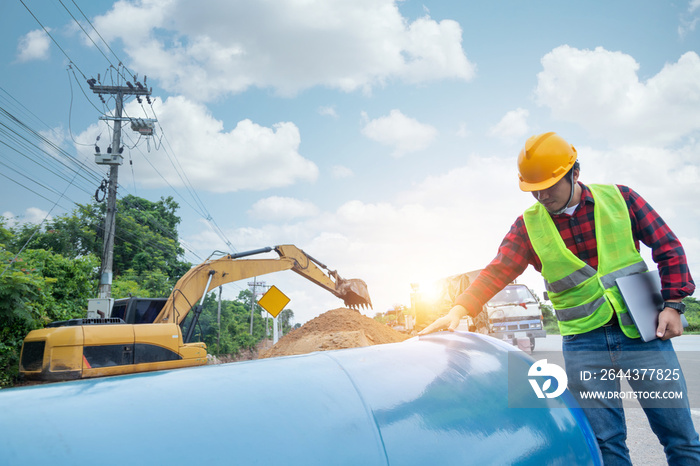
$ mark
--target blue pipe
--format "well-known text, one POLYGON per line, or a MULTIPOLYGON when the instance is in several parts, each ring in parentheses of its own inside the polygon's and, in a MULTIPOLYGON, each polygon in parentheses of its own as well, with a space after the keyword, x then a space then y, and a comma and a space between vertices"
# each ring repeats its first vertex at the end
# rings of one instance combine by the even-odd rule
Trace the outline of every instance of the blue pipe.
POLYGON ((0 464, 92 465, 96 464, 307 465, 515 464, 530 465, 563 464, 602 465, 593 432, 568 391, 558 398, 538 399, 526 377, 533 360, 522 352, 495 339, 478 334, 443 332, 392 344, 252 361, 93 379, 0 390, 0 464))

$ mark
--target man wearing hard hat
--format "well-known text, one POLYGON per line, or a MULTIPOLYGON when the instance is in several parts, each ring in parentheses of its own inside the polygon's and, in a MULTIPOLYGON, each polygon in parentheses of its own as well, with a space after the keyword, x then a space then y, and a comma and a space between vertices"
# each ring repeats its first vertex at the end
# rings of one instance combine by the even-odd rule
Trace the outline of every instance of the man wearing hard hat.
POLYGON ((685 380, 670 339, 683 333, 681 315, 684 311, 683 298, 692 294, 695 288, 683 249, 678 239, 652 207, 631 188, 619 185, 585 185, 578 182, 580 169, 575 148, 554 132, 529 137, 518 157, 519 183, 521 190, 532 193, 537 202, 515 221, 499 248, 497 256, 456 300, 448 314, 438 319, 420 333, 424 334, 445 328, 455 330, 465 315, 476 316, 486 302, 531 265, 542 274, 557 317, 563 340, 563 351, 570 391, 579 400, 596 435, 605 464, 631 464, 626 442, 626 427, 621 397, 611 396, 591 402, 581 398, 583 392, 620 393, 620 379, 625 378, 639 395, 650 425, 663 445, 669 464, 700 464, 700 444, 690 413, 685 380), (640 242, 650 247, 660 273, 664 303, 658 318, 657 339, 643 342, 614 281, 618 278, 647 271, 639 250, 640 242), (683 398, 670 404, 648 402, 642 393, 662 393, 683 393, 683 398))

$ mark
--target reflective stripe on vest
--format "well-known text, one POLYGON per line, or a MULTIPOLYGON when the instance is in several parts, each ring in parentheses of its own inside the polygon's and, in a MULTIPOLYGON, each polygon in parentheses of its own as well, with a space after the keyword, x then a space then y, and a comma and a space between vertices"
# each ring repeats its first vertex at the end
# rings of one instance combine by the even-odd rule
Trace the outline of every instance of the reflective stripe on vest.
POLYGON ((531 243, 542 264, 542 273, 549 296, 555 309, 562 335, 583 333, 599 327, 607 323, 615 310, 623 332, 630 337, 639 337, 615 283, 616 278, 648 270, 635 246, 627 206, 618 188, 613 185, 590 185, 590 190, 595 202, 594 213, 599 265, 597 271, 577 257, 567 248, 550 215, 541 204, 537 203, 528 209, 523 216, 531 243))
MULTIPOLYGON (((557 318, 561 321, 567 321, 591 315, 599 306, 603 304, 604 298, 602 297, 596 301, 571 308, 556 311, 557 318)), ((587 265, 584 269, 586 273, 593 270, 593 275, 584 278, 585 273, 580 270, 575 272, 561 280, 557 281, 557 287, 552 287, 545 279, 545 286, 548 292, 562 292, 569 288, 572 288, 582 283, 596 274, 596 270, 587 265), (559 284, 564 281, 572 284, 567 288, 560 288, 559 284)), ((611 288, 615 283, 616 279, 624 276, 647 271, 647 265, 643 262, 630 265, 624 268, 601 277, 600 281, 605 289, 611 288)), ((625 320, 629 322, 628 325, 633 323, 630 317, 625 313, 625 320)))

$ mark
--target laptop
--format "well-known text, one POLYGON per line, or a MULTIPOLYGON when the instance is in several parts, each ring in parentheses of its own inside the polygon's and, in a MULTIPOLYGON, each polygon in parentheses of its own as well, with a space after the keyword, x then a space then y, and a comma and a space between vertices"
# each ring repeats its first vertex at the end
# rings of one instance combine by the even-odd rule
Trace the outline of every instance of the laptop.
MULTIPOLYGON (((662 309, 664 301, 661 294, 661 281, 657 270, 631 275, 616 279, 616 283, 621 293, 632 319, 640 334, 643 341, 647 342, 657 338, 656 331, 658 324, 658 316, 662 309)), ((688 325, 685 315, 681 315, 682 324, 685 329, 688 325)))

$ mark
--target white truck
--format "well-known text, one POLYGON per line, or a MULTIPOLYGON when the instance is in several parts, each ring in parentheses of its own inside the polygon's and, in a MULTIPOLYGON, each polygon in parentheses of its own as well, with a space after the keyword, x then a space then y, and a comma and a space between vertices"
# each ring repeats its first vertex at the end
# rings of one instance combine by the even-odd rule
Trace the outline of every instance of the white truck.
MULTIPOLYGON (((509 284, 489 301, 475 318, 464 317, 457 330, 472 331, 487 334, 495 338, 507 341, 526 350, 533 351, 535 346, 535 338, 545 338, 546 333, 539 301, 526 285, 513 282, 509 284)), ((479 274, 481 269, 448 277, 436 282, 436 287, 440 290, 438 299, 431 301, 426 301, 416 289, 412 297, 412 304, 418 323, 424 325, 418 325, 418 331, 439 316, 445 315, 452 305, 456 297, 464 291, 479 274)))
POLYGON ((491 299, 486 305, 489 321, 489 334, 496 338, 510 341, 516 344, 518 339, 529 338, 531 351, 535 349, 535 338, 542 338, 546 336, 540 304, 532 292, 526 285, 513 283, 508 285, 491 299))

